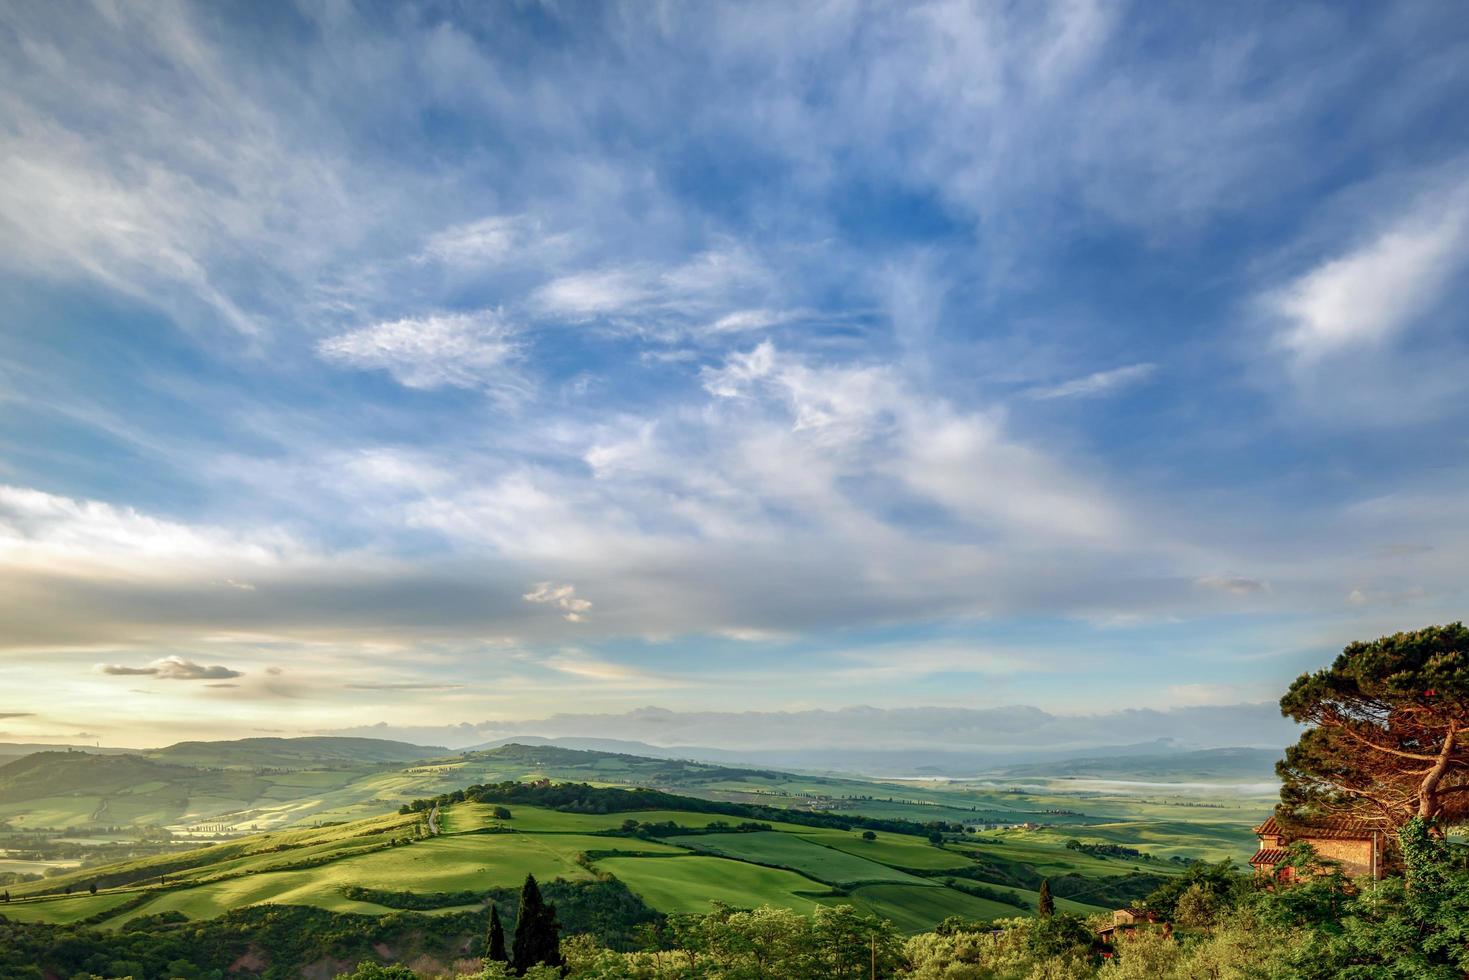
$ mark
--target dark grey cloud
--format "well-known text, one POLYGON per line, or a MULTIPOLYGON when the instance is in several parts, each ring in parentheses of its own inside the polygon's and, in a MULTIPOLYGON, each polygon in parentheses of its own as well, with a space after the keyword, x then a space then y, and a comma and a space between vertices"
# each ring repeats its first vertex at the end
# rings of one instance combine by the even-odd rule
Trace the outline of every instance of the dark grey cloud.
POLYGON ((117 676, 137 676, 144 675, 169 680, 223 680, 243 676, 242 672, 220 665, 204 665, 176 656, 169 656, 152 662, 146 666, 138 667, 115 664, 100 664, 97 669, 102 673, 117 676))

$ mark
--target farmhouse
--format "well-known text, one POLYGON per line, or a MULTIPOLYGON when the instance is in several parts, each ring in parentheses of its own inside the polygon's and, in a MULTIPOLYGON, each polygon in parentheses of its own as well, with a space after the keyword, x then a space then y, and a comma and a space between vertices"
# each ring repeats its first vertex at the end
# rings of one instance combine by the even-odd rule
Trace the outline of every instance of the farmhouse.
POLYGON ((1114 911, 1112 923, 1098 930, 1098 937, 1102 943, 1111 944, 1118 938, 1134 936, 1139 929, 1156 928, 1161 929, 1164 935, 1172 935, 1172 924, 1165 921, 1155 912, 1137 908, 1125 908, 1114 911))
POLYGON ((1287 881, 1294 872, 1290 867, 1275 868, 1286 857, 1286 847, 1297 842, 1310 844, 1319 857, 1338 863, 1346 875, 1353 877, 1368 875, 1380 879, 1383 874, 1383 849, 1388 835, 1382 827, 1365 821, 1342 817, 1320 821, 1309 827, 1285 828, 1272 816, 1254 830, 1260 840, 1259 848, 1249 863, 1257 872, 1277 875, 1287 881))

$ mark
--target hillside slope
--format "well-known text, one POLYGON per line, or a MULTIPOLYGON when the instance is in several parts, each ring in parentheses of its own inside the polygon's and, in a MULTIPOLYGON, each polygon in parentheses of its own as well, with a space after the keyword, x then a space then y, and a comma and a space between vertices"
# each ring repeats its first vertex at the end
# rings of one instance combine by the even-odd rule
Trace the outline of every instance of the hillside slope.
POLYGON ((223 741, 189 741, 147 751, 146 756, 159 761, 206 768, 246 768, 309 769, 340 765, 399 764, 450 755, 449 750, 439 746, 423 746, 381 739, 327 736, 293 738, 265 737, 223 741))
MULTIPOLYGON (((606 798, 677 807, 585 812, 584 801, 604 791, 582 787, 576 812, 515 802, 508 820, 484 803, 443 804, 436 822, 424 810, 331 826, 249 836, 226 844, 91 868, 11 886, 12 899, 0 914, 25 921, 86 921, 115 929, 136 916, 175 912, 191 919, 210 919, 244 907, 267 903, 382 915, 409 908, 437 915, 479 911, 485 898, 503 894, 507 900, 526 875, 591 888, 613 880, 626 896, 657 912, 708 911, 713 898, 744 907, 766 903, 806 913, 822 905, 851 904, 891 919, 910 931, 930 928, 948 915, 981 920, 1029 913, 1037 900, 1034 891, 1014 879, 1038 882, 1038 874, 996 854, 981 860, 987 846, 972 840, 962 849, 936 846, 918 832, 878 831, 870 841, 854 829, 813 825, 833 818, 782 810, 797 824, 776 820, 745 828, 724 812, 707 812, 705 801, 659 793, 639 795, 607 790, 606 798)), ((1087 859, 1056 847, 1047 858, 1072 871, 1087 871, 1087 859)), ((1083 912, 1098 908, 1063 900, 1062 906, 1083 912)), ((560 798, 548 787, 546 800, 560 798)))

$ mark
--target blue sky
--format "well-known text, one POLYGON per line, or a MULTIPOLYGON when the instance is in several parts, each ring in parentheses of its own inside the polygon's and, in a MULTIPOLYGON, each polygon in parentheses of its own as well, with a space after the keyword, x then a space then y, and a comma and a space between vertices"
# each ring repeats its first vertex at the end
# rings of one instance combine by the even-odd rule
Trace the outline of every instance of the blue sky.
POLYGON ((5 738, 165 741, 180 737, 619 714, 650 704, 676 711, 1035 706, 1070 716, 1144 707, 1177 712, 1264 702, 1350 640, 1463 617, 1468 523, 1469 25, 1457 4, 535 4, 118 4, 15 4, 0 13, 0 628, 5 738))

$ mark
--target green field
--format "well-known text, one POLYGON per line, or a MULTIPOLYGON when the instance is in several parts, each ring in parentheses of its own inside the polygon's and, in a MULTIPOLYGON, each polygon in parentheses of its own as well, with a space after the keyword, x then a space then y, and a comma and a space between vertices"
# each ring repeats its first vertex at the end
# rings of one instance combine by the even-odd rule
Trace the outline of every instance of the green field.
POLYGON ((609 858, 598 862, 598 867, 618 878, 650 905, 661 911, 703 913, 710 911, 712 901, 738 907, 768 905, 809 913, 818 903, 818 897, 830 893, 827 886, 793 872, 714 857, 689 856, 664 858, 609 858))
MULTIPOLYGON (((714 901, 742 908, 768 904, 799 911, 845 902, 890 919, 906 932, 928 929, 951 915, 978 921, 1030 914, 1041 877, 1082 876, 1103 892, 1134 869, 1158 876, 1180 874, 1186 866, 1168 857, 1244 857, 1253 841, 1248 828, 1263 815, 1255 799, 1201 801, 1197 794, 1130 798, 1109 792, 1066 793, 1046 787, 936 782, 881 783, 523 746, 393 766, 351 758, 314 759, 335 749, 318 745, 280 768, 249 769, 264 747, 252 745, 219 770, 188 769, 172 759, 46 754, 66 771, 49 781, 33 755, 0 775, 0 812, 15 830, 44 825, 71 828, 68 838, 86 837, 99 820, 153 820, 161 813, 224 813, 201 824, 268 829, 189 850, 166 851, 8 886, 15 900, 0 913, 18 919, 70 922, 99 916, 103 928, 116 928, 136 916, 175 911, 198 920, 257 903, 296 904, 373 915, 393 913, 392 895, 346 895, 351 888, 424 896, 433 913, 480 907, 479 893, 517 887, 529 873, 544 881, 591 882, 609 874, 658 912, 706 912, 714 901), (606 812, 577 795, 564 810, 513 802, 508 820, 494 817, 495 805, 468 802, 440 807, 438 836, 429 837, 427 813, 397 813, 399 802, 512 778, 559 779, 596 785, 639 785, 682 794, 688 809, 606 812), (886 819, 946 822, 942 845, 931 843, 925 826, 903 833, 807 826, 826 817, 794 812, 835 808, 886 819), (759 817, 770 830, 735 832, 748 818, 708 812, 694 796, 792 809, 759 817), (1154 859, 1093 856, 1064 846, 1070 840, 1137 847, 1154 859), (728 823, 728 832, 668 834, 666 825, 694 830, 728 823), (994 899, 1009 891, 1025 909, 994 899), (99 894, 58 895, 95 885, 99 894), (980 829, 959 834, 951 825, 980 829)), ((1085 904, 1058 898, 1062 910, 1086 913, 1110 909, 1089 884, 1067 883, 1085 904)), ((193 746, 173 758, 214 758, 207 748, 193 746)))
POLYGON ((18 921, 34 922, 41 921, 62 924, 71 923, 117 906, 134 897, 126 892, 105 894, 57 897, 31 902, 12 902, 0 906, 0 915, 18 921))
POLYGON ((971 862, 965 855, 932 845, 928 841, 907 835, 878 832, 875 840, 864 840, 858 831, 828 830, 803 827, 793 831, 803 838, 863 858, 899 868, 923 870, 940 870, 961 867, 971 862))
POLYGON ((767 832, 712 834, 670 838, 670 842, 692 849, 763 865, 793 870, 812 879, 834 885, 849 885, 872 882, 899 882, 921 886, 932 886, 929 882, 906 873, 793 834, 772 831, 767 832))

